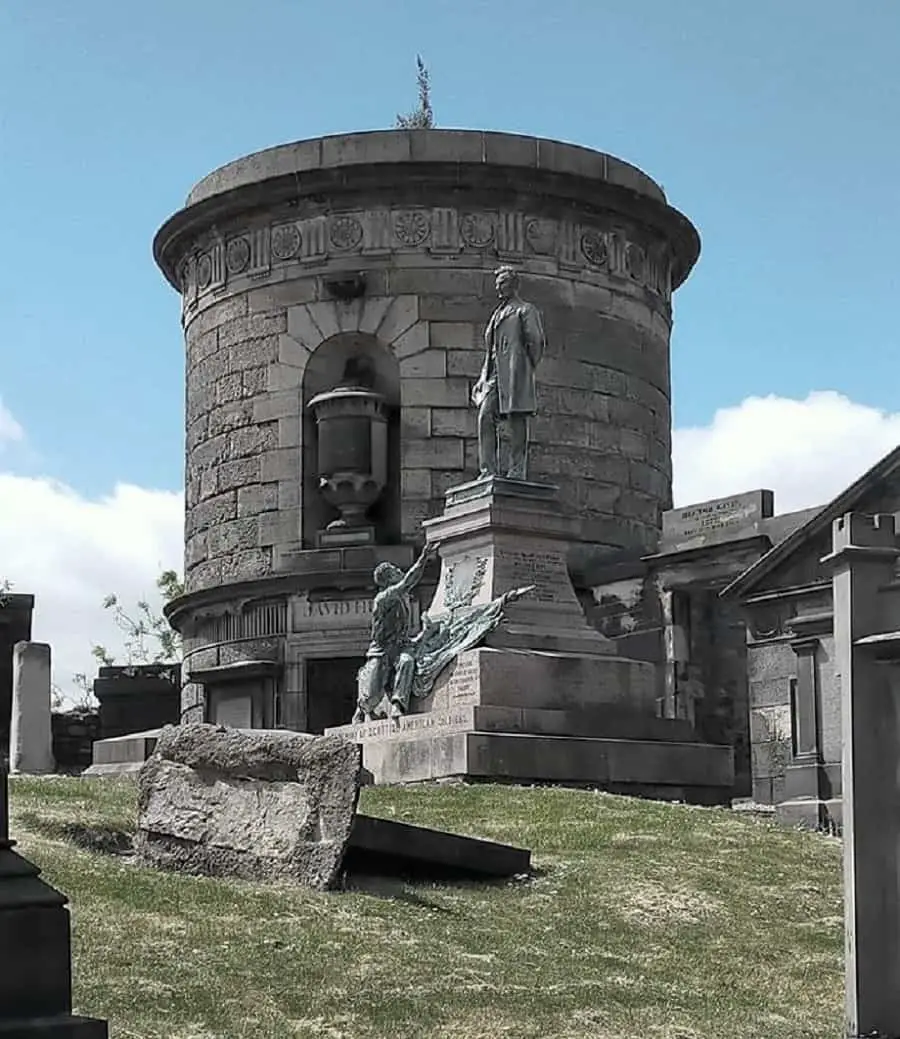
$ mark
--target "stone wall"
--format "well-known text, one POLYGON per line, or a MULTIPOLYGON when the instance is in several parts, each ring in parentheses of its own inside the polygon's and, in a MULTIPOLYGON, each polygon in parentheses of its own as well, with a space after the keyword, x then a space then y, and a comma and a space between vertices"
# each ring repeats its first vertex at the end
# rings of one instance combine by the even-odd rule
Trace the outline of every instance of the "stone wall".
POLYGON ((483 359, 482 330, 494 304, 492 269, 510 261, 523 271, 523 295, 542 308, 549 347, 538 373, 541 414, 533 424, 532 475, 559 484, 565 505, 582 517, 582 538, 597 546, 653 547, 661 511, 671 505, 669 344, 672 288, 686 275, 684 243, 671 240, 690 226, 663 203, 660 190, 639 172, 606 156, 586 166, 580 183, 559 180, 574 175, 568 147, 503 135, 457 134, 452 185, 445 168, 412 160, 407 131, 344 138, 346 165, 338 182, 327 166, 328 139, 265 152, 248 175, 245 159, 203 181, 191 195, 192 204, 161 230, 156 255, 182 292, 187 350, 187 478, 186 583, 189 591, 267 575, 276 564, 278 550, 308 541, 301 517, 315 486, 304 472, 304 438, 311 434, 303 415, 305 371, 314 354, 369 337, 400 362, 400 538, 418 539, 421 521, 441 510, 444 491, 476 474, 475 415, 468 396, 483 359), (335 298, 330 280, 350 270, 366 273, 365 297, 346 304, 335 298), (302 153, 306 164, 299 194, 295 177, 287 201, 278 170, 302 153), (459 166, 459 148, 471 140, 494 145, 494 158, 459 166), (246 186, 255 178, 252 202, 217 202, 224 184, 246 186), (390 148, 399 148, 409 166, 379 166, 390 148), (318 164, 302 149, 317 145, 318 164), (216 203, 214 227, 204 214, 216 203), (317 173, 323 190, 313 194, 317 173))
MULTIPOLYGON (((533 420, 530 477, 559 485, 563 504, 581 525, 569 559, 575 580, 593 558, 624 550, 638 556, 656 546, 661 511, 671 505, 671 436, 669 348, 672 291, 685 280, 700 250, 696 232, 648 177, 607 155, 533 138, 475 132, 389 131, 300 142, 238 160, 204 179, 155 237, 154 256, 181 297, 186 346, 186 594, 170 613, 184 636, 187 668, 181 708, 194 720, 204 716, 205 693, 190 676, 206 669, 208 681, 240 692, 247 666, 256 670, 253 714, 273 724, 304 726, 312 716, 305 682, 324 650, 301 616, 308 603, 371 599, 371 567, 384 559, 409 566, 425 520, 441 512, 445 491, 477 473, 475 414, 469 395, 484 358, 483 329, 496 303, 493 270, 510 263, 522 272, 522 295, 542 309, 548 348, 538 371, 539 415, 533 420), (306 406, 314 395, 337 384, 344 361, 360 352, 373 362, 377 389, 396 405, 389 432, 388 485, 372 512, 377 544, 329 551, 318 547, 317 534, 332 517, 317 488, 316 429, 306 406)), ((363 624, 328 654, 346 661, 363 655, 368 636, 363 624)))

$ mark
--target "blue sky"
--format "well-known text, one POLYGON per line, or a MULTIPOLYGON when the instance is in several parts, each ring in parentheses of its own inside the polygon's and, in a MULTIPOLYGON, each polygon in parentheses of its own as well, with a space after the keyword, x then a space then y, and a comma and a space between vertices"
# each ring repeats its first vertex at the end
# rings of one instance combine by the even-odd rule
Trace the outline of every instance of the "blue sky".
POLYGON ((676 296, 673 347, 675 504, 762 487, 773 488, 778 512, 823 503, 900 441, 897 322, 900 158, 899 2, 852 5, 831 0, 680 0, 479 2, 475 0, 344 0, 340 3, 212 0, 8 0, 0 6, 0 262, 2 353, 0 368, 0 575, 37 597, 35 637, 53 644, 55 678, 66 689, 74 671, 92 671, 91 642, 102 641, 122 658, 121 634, 99 604, 112 591, 128 604, 151 594, 160 568, 182 566, 183 358, 178 299, 152 263, 151 242, 157 227, 181 204, 192 184, 217 166, 256 149, 320 134, 391 127, 397 112, 415 107, 415 53, 429 63, 438 125, 539 134, 606 150, 647 170, 700 229, 704 250, 694 274, 676 296))
POLYGON ((631 160, 663 184, 672 202, 695 221, 703 238, 702 260, 676 300, 673 364, 676 425, 704 426, 718 409, 760 393, 802 398, 813 389, 835 389, 861 404, 891 410, 897 398, 900 78, 896 71, 900 3, 854 5, 828 0, 578 2, 440 0, 319 3, 279 0, 161 0, 139 5, 110 0, 11 0, 0 8, 3 162, 0 171, 0 282, 5 286, 0 396, 27 433, 28 447, 6 460, 6 468, 58 478, 85 495, 102 495, 123 478, 144 487, 179 489, 182 476, 183 358, 176 297, 151 262, 150 243, 155 230, 206 172, 236 156, 277 143, 326 133, 386 127, 415 104, 414 55, 421 51, 431 69, 437 124, 523 132, 582 143, 631 160))

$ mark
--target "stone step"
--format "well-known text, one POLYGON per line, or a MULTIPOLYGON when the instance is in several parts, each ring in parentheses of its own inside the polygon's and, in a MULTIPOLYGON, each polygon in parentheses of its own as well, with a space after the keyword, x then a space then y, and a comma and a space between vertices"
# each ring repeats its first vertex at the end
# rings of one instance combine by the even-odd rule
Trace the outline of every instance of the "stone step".
POLYGON ((377 785, 455 778, 498 782, 533 783, 588 786, 619 793, 705 803, 729 803, 734 776, 732 747, 660 740, 638 740, 471 732, 424 733, 417 739, 390 737, 362 741, 363 763, 377 785))
POLYGON ((659 740, 690 743, 699 742, 690 723, 682 720, 666 719, 643 715, 630 709, 609 705, 555 710, 471 705, 444 710, 410 714, 396 719, 386 719, 355 725, 351 724, 327 729, 325 733, 363 742, 372 739, 397 738, 417 739, 425 732, 433 734, 465 731, 638 740, 659 740))

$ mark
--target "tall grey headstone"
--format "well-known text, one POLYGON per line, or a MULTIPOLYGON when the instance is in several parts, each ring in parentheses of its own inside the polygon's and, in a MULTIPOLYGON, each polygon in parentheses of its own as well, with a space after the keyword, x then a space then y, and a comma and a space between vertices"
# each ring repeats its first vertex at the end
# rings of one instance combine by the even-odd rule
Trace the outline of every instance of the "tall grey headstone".
POLYGON ((51 650, 48 644, 33 642, 19 642, 13 648, 13 691, 10 736, 10 773, 40 774, 52 773, 55 768, 52 749, 51 710, 51 650))
POLYGON ((835 663, 841 688, 843 749, 842 774, 843 805, 845 936, 845 1036, 900 1036, 900 812, 900 637, 895 569, 899 553, 893 515, 867 516, 850 512, 833 523, 833 552, 823 561, 832 567, 834 614, 835 663))

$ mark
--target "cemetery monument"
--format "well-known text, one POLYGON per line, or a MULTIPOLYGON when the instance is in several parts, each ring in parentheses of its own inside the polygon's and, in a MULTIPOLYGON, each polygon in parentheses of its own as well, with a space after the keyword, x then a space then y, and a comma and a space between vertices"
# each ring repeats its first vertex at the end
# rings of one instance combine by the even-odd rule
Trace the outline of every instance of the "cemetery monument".
POLYGON ((304 140, 239 159, 204 178, 156 235, 153 254, 182 301, 187 378, 185 593, 167 612, 184 637, 182 720, 319 733, 348 724, 357 706, 359 669, 380 670, 372 655, 373 574, 408 573, 426 541, 435 562, 423 564, 409 604, 409 631, 421 637, 403 661, 450 635, 457 653, 424 696, 400 694, 388 739, 357 726, 354 737, 386 748, 405 731, 435 732, 417 767, 446 751, 455 774, 497 776, 498 754, 485 751, 476 769, 474 745, 530 747, 508 778, 598 783, 617 789, 707 800, 728 796, 732 774, 730 747, 704 743, 685 719, 660 719, 655 663, 622 654, 585 619, 586 572, 613 554, 656 550, 661 513, 671 506, 671 422, 669 360, 672 293, 687 277, 699 254, 698 233, 649 177, 613 156, 558 142, 497 132, 402 129, 304 140), (458 606, 462 600, 491 620, 474 645, 463 639, 458 606))

